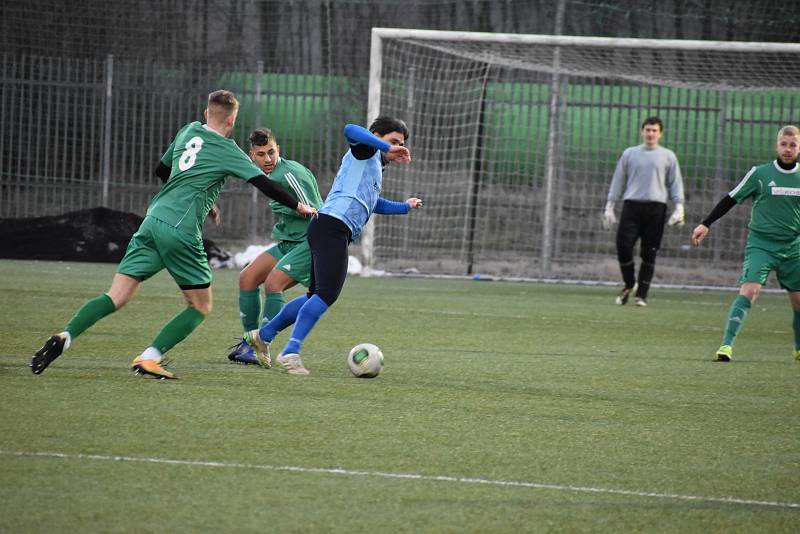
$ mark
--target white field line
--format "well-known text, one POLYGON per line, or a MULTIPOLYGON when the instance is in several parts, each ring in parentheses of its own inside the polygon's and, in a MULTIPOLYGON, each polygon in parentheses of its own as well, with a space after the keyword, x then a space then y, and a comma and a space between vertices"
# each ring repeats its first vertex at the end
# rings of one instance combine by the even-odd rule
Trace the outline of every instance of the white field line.
POLYGON ((373 471, 354 470, 339 468, 322 468, 260 464, 233 463, 214 461, 183 460, 148 457, 133 457, 113 455, 87 454, 72 454, 52 452, 32 452, 0 450, 0 455, 23 457, 34 457, 55 458, 71 460, 86 460, 146 463, 200 467, 243 469, 248 470, 264 470, 303 473, 339 475, 454 483, 459 484, 478 484, 491 486, 516 487, 585 493, 619 495, 637 497, 752 506, 759 506, 800 510, 800 503, 790 502, 768 501, 731 497, 711 497, 661 492, 639 491, 619 489, 542 483, 525 481, 499 480, 443 475, 424 475, 409 473, 396 473, 373 471))

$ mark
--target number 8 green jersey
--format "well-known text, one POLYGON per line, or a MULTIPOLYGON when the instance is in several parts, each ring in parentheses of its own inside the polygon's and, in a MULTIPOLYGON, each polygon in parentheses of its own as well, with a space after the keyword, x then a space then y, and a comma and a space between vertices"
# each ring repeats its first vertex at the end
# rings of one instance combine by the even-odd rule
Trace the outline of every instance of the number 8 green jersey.
POLYGON ((248 180, 264 174, 237 145, 232 139, 224 137, 206 125, 194 121, 180 129, 162 157, 161 162, 171 169, 169 178, 160 191, 152 200, 146 214, 197 238, 201 237, 202 226, 212 206, 216 200, 228 176, 233 176, 248 180))

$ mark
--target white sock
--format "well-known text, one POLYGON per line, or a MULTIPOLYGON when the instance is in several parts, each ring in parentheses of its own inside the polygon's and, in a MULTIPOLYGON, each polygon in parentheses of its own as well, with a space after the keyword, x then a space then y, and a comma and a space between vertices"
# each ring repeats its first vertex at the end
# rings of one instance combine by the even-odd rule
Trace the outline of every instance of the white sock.
POLYGON ((63 351, 66 351, 71 345, 71 336, 69 332, 65 331, 59 334, 65 341, 63 349, 63 351))
POLYGON ((162 358, 162 354, 159 350, 154 347, 149 347, 142 353, 141 358, 143 360, 153 360, 157 362, 160 362, 162 358))

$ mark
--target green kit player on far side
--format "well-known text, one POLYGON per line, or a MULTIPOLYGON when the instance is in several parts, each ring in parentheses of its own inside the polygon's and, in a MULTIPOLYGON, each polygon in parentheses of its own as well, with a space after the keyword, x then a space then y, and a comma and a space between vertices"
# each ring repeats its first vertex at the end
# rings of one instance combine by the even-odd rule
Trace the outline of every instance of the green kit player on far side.
MULTIPOLYGON (((259 328, 262 315, 264 321, 270 320, 278 313, 285 303, 283 291, 299 283, 308 288, 311 274, 311 252, 306 236, 310 220, 277 202, 273 201, 269 204, 277 219, 270 236, 277 241, 243 269, 239 276, 239 309, 244 333, 259 328), (258 288, 263 282, 265 292, 263 314, 258 288)), ((275 181, 301 202, 317 210, 323 204, 316 179, 312 172, 298 162, 281 157, 280 148, 274 135, 268 128, 258 128, 251 133, 249 155, 253 162, 265 172, 271 181, 275 181)), ((247 364, 260 364, 252 347, 242 338, 228 355, 230 361, 247 364)))
POLYGON ((786 289, 793 309, 794 357, 800 361, 800 167, 797 161, 800 150, 800 130, 794 126, 785 126, 778 132, 776 149, 778 157, 772 161, 752 168, 734 189, 727 194, 713 209, 707 218, 693 230, 692 242, 697 247, 707 235, 711 224, 722 216, 734 206, 752 197, 753 205, 742 271, 739 281, 741 287, 729 310, 722 343, 716 353, 717 361, 728 362, 732 360, 734 342, 750 309, 771 271, 775 271, 781 287, 786 289))
POLYGON ((62 332, 51 336, 32 358, 31 369, 34 374, 40 374, 74 342, 75 338, 104 317, 120 309, 132 299, 141 283, 165 268, 181 290, 187 306, 162 328, 148 347, 132 361, 131 367, 136 373, 167 379, 176 377, 161 365, 163 354, 187 337, 212 310, 211 273, 203 246, 201 233, 204 220, 209 216, 219 225, 219 213, 214 203, 228 176, 234 176, 244 179, 267 195, 303 215, 312 215, 315 210, 299 202, 286 191, 270 180, 230 138, 237 116, 239 104, 231 91, 219 90, 209 94, 207 107, 204 113, 207 123, 191 122, 180 129, 162 157, 155 174, 165 183, 150 203, 145 217, 137 232, 132 237, 109 290, 85 303, 72 318, 62 332))

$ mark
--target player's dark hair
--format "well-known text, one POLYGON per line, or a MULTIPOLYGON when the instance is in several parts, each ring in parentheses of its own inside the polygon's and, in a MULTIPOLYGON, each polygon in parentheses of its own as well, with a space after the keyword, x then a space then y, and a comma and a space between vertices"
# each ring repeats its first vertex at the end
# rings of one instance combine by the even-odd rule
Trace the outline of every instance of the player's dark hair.
POLYGON ((643 129, 647 125, 658 125, 661 132, 665 130, 662 122, 660 118, 656 116, 652 116, 645 119, 639 129, 643 129))
POLYGON ((410 136, 409 130, 405 122, 400 119, 388 116, 378 116, 368 128, 371 133, 376 133, 380 136, 382 136, 392 132, 398 132, 402 134, 407 141, 410 136))
POLYGON ((227 90, 219 90, 211 92, 208 96, 208 108, 217 108, 223 110, 225 116, 226 116, 239 109, 239 103, 232 92, 227 90))
POLYGON ((268 144, 274 140, 277 144, 277 140, 271 130, 267 128, 257 128, 249 135, 249 140, 251 147, 260 146, 264 146, 268 144))

